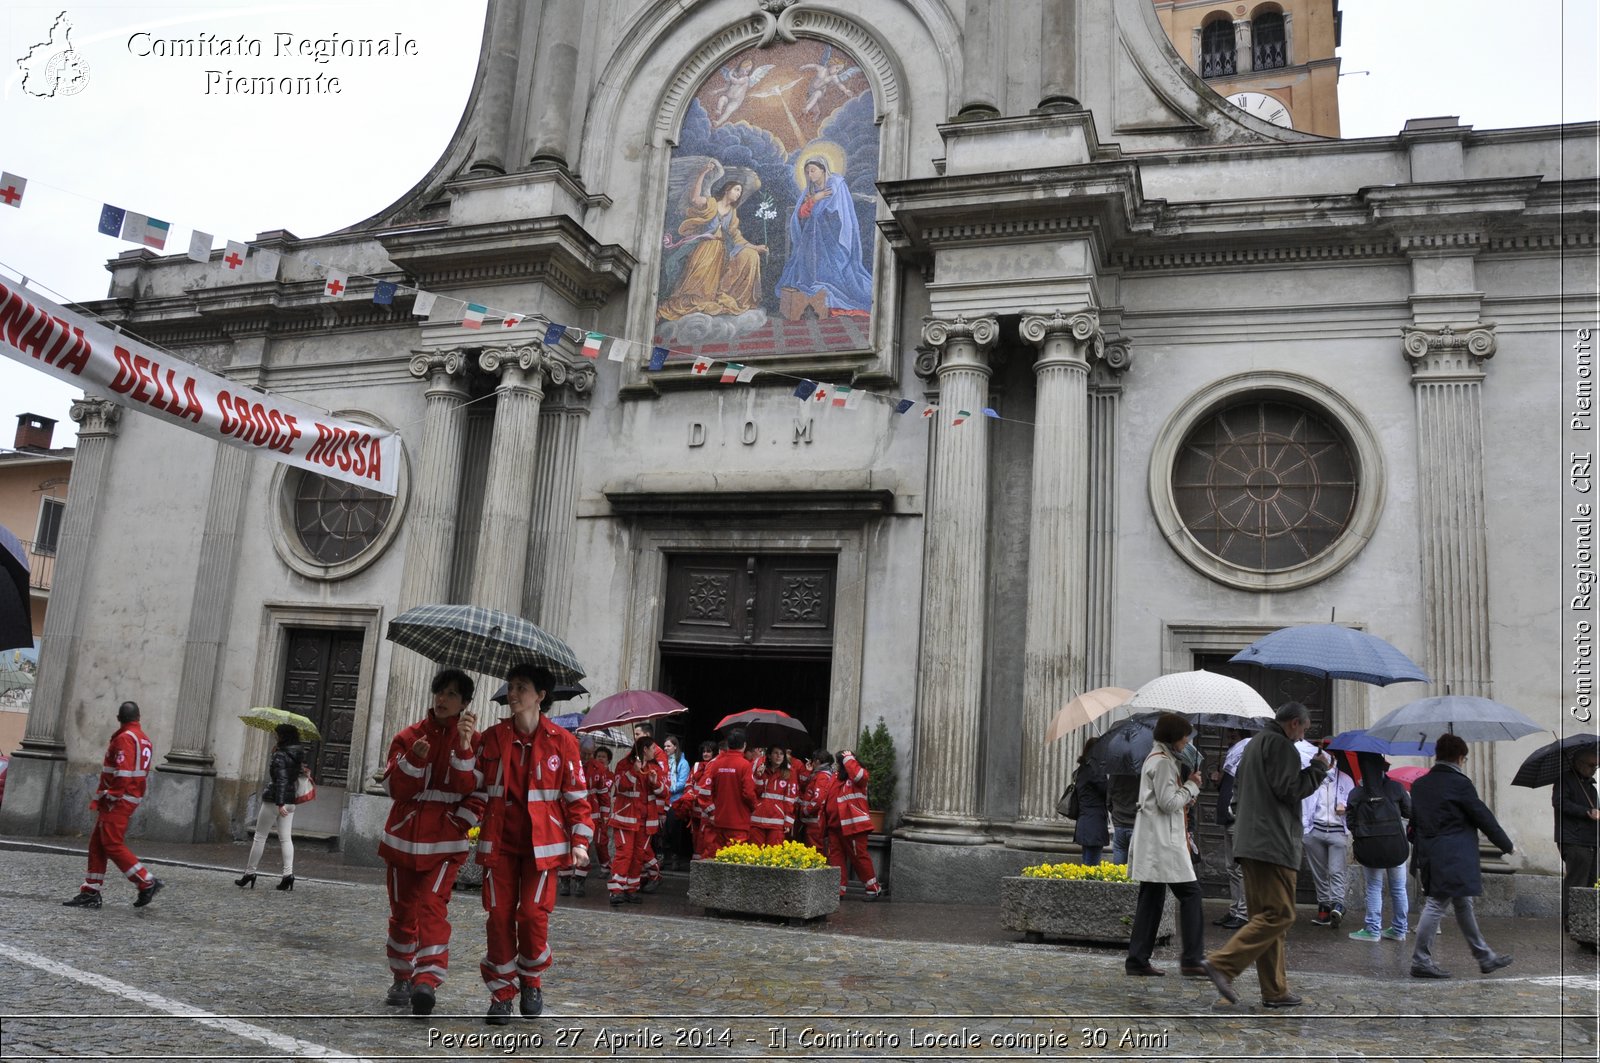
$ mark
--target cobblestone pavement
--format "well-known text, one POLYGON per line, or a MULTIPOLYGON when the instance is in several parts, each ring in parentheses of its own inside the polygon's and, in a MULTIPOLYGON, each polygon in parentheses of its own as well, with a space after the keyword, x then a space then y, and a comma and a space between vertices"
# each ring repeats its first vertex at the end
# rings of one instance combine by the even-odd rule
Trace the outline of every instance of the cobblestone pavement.
POLYGON ((6 1061, 74 1058, 307 1059, 695 1058, 968 1060, 1057 1058, 1192 1059, 1594 1059, 1600 979, 1595 958, 1534 920, 1485 920, 1489 940, 1519 957, 1513 968, 1480 978, 1457 935, 1442 939, 1439 954, 1456 979, 1425 983, 1406 977, 1405 948, 1299 928, 1291 941, 1291 983, 1307 1005, 1286 1012, 1263 1009, 1249 974, 1238 981, 1244 1003, 1222 1005, 1206 980, 1178 978, 1173 948, 1157 950, 1169 978, 1127 979, 1118 951, 1018 943, 999 929, 994 909, 863 903, 853 897, 825 924, 797 928, 703 917, 685 904, 681 877, 637 908, 610 909, 601 896, 561 900, 551 926, 557 964, 545 975, 546 1016, 504 1028, 482 1025, 487 999, 475 967, 483 945, 479 895, 459 891, 450 907, 455 928, 452 968, 435 1015, 424 1021, 383 1006, 386 901, 372 869, 341 869, 333 857, 302 859, 295 892, 238 891, 219 868, 155 864, 167 888, 150 907, 135 910, 131 886, 116 880, 99 912, 61 908, 82 875, 81 855, 8 849, 0 852, 0 1054, 6 1061))

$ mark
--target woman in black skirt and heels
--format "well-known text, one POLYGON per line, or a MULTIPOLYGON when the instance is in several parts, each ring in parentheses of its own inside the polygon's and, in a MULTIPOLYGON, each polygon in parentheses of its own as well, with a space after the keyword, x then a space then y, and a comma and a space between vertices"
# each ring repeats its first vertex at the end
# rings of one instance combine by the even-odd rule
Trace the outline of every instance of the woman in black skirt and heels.
POLYGON ((254 888, 257 876, 256 869, 263 855, 268 835, 276 824, 282 855, 282 877, 276 889, 292 891, 294 884, 292 827, 296 786, 302 771, 303 751, 298 730, 293 724, 279 724, 276 729, 278 744, 271 758, 268 781, 261 795, 259 814, 253 843, 245 873, 235 881, 237 886, 254 888))

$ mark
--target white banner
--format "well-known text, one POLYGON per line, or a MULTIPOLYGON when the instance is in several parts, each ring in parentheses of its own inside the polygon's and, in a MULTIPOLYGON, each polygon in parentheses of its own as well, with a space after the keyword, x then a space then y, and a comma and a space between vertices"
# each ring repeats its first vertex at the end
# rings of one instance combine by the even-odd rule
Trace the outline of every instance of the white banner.
POLYGON ((335 418, 315 408, 238 385, 74 313, 29 290, 0 279, 0 352, 82 389, 90 396, 103 398, 274 460, 391 496, 396 492, 401 444, 397 433, 335 418))

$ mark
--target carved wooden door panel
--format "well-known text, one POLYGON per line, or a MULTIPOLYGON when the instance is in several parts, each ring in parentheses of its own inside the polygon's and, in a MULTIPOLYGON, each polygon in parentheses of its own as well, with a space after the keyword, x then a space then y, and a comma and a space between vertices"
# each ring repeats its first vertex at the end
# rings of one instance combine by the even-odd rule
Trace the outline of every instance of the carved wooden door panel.
POLYGON ((338 787, 347 786, 355 709, 364 637, 360 630, 308 628, 289 630, 281 708, 306 716, 317 724, 324 740, 311 744, 307 760, 319 785, 338 787))

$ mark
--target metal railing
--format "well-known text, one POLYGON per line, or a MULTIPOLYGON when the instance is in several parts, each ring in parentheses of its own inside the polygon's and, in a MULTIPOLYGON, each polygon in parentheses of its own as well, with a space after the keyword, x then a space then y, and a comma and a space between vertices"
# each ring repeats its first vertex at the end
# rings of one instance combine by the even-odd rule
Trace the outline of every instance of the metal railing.
POLYGON ((30 569, 30 590, 49 592, 52 584, 56 558, 55 549, 51 547, 45 547, 35 542, 23 542, 28 553, 30 569))

